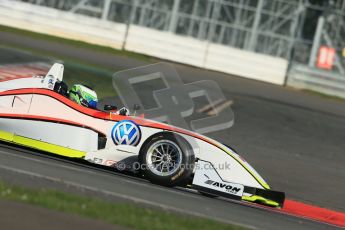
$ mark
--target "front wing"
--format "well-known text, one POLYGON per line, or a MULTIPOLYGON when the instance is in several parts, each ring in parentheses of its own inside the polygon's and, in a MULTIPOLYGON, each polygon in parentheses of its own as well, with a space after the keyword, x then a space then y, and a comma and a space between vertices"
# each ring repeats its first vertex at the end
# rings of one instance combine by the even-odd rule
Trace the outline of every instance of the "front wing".
POLYGON ((241 200, 263 204, 268 206, 277 207, 283 207, 284 202, 285 198, 285 194, 281 192, 270 190, 261 189, 250 187, 240 184, 228 182, 223 180, 217 172, 213 165, 209 162, 202 160, 198 159, 196 163, 195 172, 192 184, 193 188, 203 193, 224 197, 237 200, 241 200))

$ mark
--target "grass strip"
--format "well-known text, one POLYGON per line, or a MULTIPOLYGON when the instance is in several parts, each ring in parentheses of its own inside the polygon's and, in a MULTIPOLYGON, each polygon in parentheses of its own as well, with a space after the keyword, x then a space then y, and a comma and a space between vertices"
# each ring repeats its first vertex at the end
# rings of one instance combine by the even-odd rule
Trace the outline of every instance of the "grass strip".
POLYGON ((321 97, 326 99, 340 102, 345 103, 345 98, 339 97, 341 96, 336 96, 327 94, 313 90, 307 89, 302 89, 302 91, 308 94, 315 96, 321 97))
POLYGON ((221 230, 225 229, 232 230, 239 230, 244 228, 227 224, 204 218, 188 216, 165 211, 161 211, 130 204, 106 202, 99 199, 91 198, 83 196, 79 196, 53 190, 41 189, 31 189, 10 185, 0 180, 0 199, 21 202, 42 207, 67 213, 80 215, 88 218, 100 220, 108 223, 139 230, 185 230, 189 229, 208 230, 221 230))
POLYGON ((140 60, 147 61, 151 60, 153 58, 152 57, 142 54, 132 52, 124 50, 116 49, 110 47, 98 45, 76 40, 64 38, 46 34, 34 32, 27 30, 11 27, 0 25, 0 31, 5 32, 11 33, 40 40, 50 41, 59 43, 66 44, 76 47, 81 48, 93 50, 100 52, 109 53, 116 55, 124 56, 140 60))

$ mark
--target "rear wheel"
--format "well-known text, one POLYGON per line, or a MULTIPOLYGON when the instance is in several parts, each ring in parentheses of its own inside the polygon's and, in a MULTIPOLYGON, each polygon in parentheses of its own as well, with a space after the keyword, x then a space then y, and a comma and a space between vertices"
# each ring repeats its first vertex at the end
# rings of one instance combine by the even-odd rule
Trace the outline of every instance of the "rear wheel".
POLYGON ((143 167, 145 176, 153 183, 154 183, 166 186, 176 186, 178 185, 183 186, 187 184, 193 171, 195 160, 194 154, 190 145, 184 138, 176 134, 166 132, 164 133, 160 133, 151 138, 151 139, 143 148, 139 156, 139 161, 143 167))

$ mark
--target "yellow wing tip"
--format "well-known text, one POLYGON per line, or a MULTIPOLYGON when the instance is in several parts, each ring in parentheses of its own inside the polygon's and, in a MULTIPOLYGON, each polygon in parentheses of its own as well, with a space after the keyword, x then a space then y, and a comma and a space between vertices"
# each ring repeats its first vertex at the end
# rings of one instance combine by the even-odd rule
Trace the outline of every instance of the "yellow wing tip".
POLYGON ((253 195, 251 196, 244 196, 243 195, 242 200, 254 203, 262 204, 267 206, 274 207, 280 207, 280 205, 279 203, 269 199, 267 199, 263 197, 257 195, 253 195))

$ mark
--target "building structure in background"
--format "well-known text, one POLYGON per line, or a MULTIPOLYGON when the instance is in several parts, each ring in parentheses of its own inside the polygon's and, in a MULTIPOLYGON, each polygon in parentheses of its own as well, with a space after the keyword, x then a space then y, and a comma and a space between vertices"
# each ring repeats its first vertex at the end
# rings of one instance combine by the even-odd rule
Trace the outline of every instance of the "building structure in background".
POLYGON ((297 87, 309 88, 319 90, 326 88, 340 91, 331 93, 336 95, 345 94, 344 72, 345 64, 345 59, 342 54, 345 46, 345 0, 291 0, 287 1, 281 0, 17 0, 21 1, 94 17, 104 20, 140 26, 209 42, 213 44, 219 44, 248 51, 282 58, 289 61, 288 75, 288 83, 297 87), (322 46, 334 50, 332 65, 325 69, 320 67, 318 58, 323 51, 322 46))

